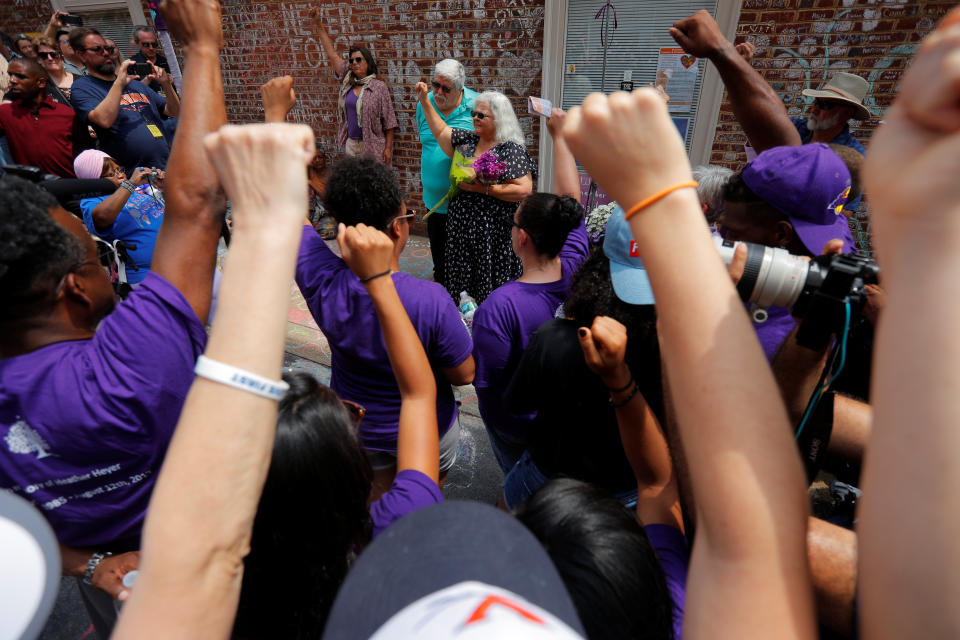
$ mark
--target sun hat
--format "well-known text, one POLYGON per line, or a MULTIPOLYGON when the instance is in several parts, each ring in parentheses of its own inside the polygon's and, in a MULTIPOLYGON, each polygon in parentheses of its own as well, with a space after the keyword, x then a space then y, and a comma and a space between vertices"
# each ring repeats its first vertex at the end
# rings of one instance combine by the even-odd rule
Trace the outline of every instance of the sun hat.
POLYGON ((786 216, 803 244, 812 255, 820 255, 826 243, 836 237, 844 241, 844 253, 854 253, 856 248, 846 217, 842 212, 851 188, 851 178, 845 163, 824 143, 812 143, 807 145, 774 147, 763 152, 743 169, 741 176, 746 185, 760 198, 786 216))
POLYGON ((570 639, 583 638, 583 629, 566 588, 545 550, 533 535, 513 517, 484 503, 461 501, 449 501, 418 510, 393 523, 366 548, 351 569, 334 602, 324 632, 324 638, 348 638, 433 639, 457 637, 462 640, 478 638, 570 639))
POLYGON ((606 223, 603 250, 609 261, 612 285, 616 296, 625 303, 636 305, 649 305, 655 302, 647 273, 638 252, 631 228, 625 218, 623 207, 617 206, 606 223))
POLYGON ((842 102, 856 108, 855 119, 862 120, 869 119, 872 115, 870 111, 863 103, 869 87, 868 81, 857 75, 844 72, 838 72, 823 86, 818 90, 806 89, 801 92, 804 96, 842 102))

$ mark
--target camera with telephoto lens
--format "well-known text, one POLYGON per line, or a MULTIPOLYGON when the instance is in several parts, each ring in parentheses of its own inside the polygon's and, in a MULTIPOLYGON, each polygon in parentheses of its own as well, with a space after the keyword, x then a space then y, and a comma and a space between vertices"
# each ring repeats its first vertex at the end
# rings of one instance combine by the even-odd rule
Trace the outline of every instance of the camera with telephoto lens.
POLYGON ((747 257, 744 272, 737 285, 738 293, 744 302, 753 303, 753 320, 758 323, 766 322, 768 307, 780 306, 789 308, 793 316, 803 322, 797 334, 797 342, 808 348, 818 350, 827 346, 832 335, 841 333, 848 322, 846 304, 850 305, 849 323, 858 318, 867 300, 865 285, 877 283, 880 270, 877 264, 868 258, 853 254, 820 256, 808 259, 793 255, 783 249, 743 242, 732 242, 715 236, 714 243, 725 265, 729 266, 737 246, 741 244, 747 245, 747 257))

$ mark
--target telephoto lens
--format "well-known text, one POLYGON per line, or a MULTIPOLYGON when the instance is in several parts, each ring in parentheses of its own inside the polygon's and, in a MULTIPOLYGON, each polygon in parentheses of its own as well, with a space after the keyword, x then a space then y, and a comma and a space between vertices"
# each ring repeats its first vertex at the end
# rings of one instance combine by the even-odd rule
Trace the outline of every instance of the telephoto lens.
POLYGON ((768 316, 767 309, 772 306, 788 307, 793 316, 804 321, 796 339, 801 345, 817 350, 828 343, 831 335, 840 333, 858 317, 867 299, 865 284, 877 284, 880 271, 878 265, 868 258, 854 254, 820 256, 810 259, 793 255, 783 249, 748 243, 732 242, 715 236, 714 243, 724 263, 729 267, 737 246, 744 243, 747 247, 747 257, 744 272, 736 287, 743 302, 753 303, 752 316, 756 323, 765 322, 768 316))
MULTIPOLYGON (((792 308, 808 285, 808 279, 811 275, 811 261, 791 254, 784 249, 768 247, 751 243, 731 242, 715 235, 714 244, 725 265, 729 267, 737 246, 742 243, 747 246, 747 258, 744 272, 736 286, 742 301, 755 304, 754 321, 763 323, 766 319, 766 309, 772 306, 778 306, 792 308)), ((823 281, 819 269, 815 269, 812 285, 817 286, 823 281)))

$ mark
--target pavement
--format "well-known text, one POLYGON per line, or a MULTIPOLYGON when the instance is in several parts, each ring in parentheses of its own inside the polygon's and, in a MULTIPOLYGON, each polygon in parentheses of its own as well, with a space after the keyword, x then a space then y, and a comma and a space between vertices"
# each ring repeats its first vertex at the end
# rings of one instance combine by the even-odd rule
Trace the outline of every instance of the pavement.
MULTIPOLYGON (((446 499, 475 500, 495 505, 498 499, 503 477, 492 451, 479 412, 475 389, 470 385, 455 388, 455 395, 461 403, 460 412, 461 437, 458 460, 449 473, 443 492, 446 499)), ((331 353, 327 341, 315 323, 296 285, 291 285, 287 327, 287 343, 285 349, 284 366, 309 373, 327 385, 330 380, 331 353)), ((97 637, 83 607, 74 578, 63 578, 55 608, 40 636, 40 640, 91 640, 97 637)), ((411 236, 400 258, 401 271, 432 281, 433 264, 427 237, 411 236)), ((329 242, 330 246, 337 252, 336 242, 329 242)))

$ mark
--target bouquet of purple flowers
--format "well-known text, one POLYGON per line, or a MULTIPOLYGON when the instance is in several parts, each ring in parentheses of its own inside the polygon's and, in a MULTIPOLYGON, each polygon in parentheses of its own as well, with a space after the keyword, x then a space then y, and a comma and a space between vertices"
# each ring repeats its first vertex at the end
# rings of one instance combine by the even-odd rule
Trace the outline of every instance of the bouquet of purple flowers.
POLYGON ((497 181, 505 174, 508 167, 507 163, 499 161, 497 157, 492 150, 488 150, 478 157, 472 166, 479 181, 484 184, 491 184, 497 181))
POLYGON ((466 164, 466 160, 460 152, 455 150, 451 165, 450 176, 451 186, 444 198, 431 209, 427 213, 424 217, 424 221, 431 215, 443 204, 460 192, 460 182, 473 182, 478 181, 483 184, 492 184, 498 181, 505 174, 508 167, 507 163, 499 161, 497 157, 491 149, 480 155, 471 165, 466 164))

